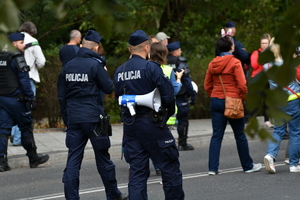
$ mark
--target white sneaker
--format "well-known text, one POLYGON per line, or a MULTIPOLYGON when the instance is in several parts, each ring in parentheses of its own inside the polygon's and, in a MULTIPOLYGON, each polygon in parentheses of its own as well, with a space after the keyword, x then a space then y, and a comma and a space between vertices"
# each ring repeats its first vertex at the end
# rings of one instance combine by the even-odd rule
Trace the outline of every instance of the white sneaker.
POLYGON ((296 166, 290 166, 290 172, 300 172, 300 166, 298 165, 296 166))
POLYGON ((253 164, 253 168, 249 170, 245 171, 245 173, 250 173, 258 171, 261 169, 262 165, 261 163, 256 163, 258 164, 253 164))
POLYGON ((273 174, 277 173, 276 172, 276 170, 274 164, 274 160, 270 155, 266 155, 264 158, 264 162, 266 170, 270 173, 273 174))
POLYGON ((208 175, 214 175, 221 174, 223 172, 221 171, 210 171, 209 170, 208 175))
POLYGON ((286 158, 284 162, 285 164, 289 165, 289 158, 286 158))
POLYGON ((269 128, 273 128, 274 126, 270 121, 266 121, 265 124, 266 127, 269 128))

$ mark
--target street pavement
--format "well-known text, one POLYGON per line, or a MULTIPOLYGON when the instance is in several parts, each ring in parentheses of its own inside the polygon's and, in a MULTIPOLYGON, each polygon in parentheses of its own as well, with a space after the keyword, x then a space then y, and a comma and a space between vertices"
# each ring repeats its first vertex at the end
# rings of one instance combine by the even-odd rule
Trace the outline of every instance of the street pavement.
MULTIPOLYGON (((65 145, 65 140, 66 134, 62 129, 57 128, 57 129, 34 129, 34 135, 38 153, 49 154, 50 158, 47 163, 50 164, 56 162, 65 162, 67 159, 67 152, 68 150, 65 145)), ((189 143, 196 147, 209 143, 212 131, 211 119, 197 119, 193 120, 189 120, 188 144, 189 143)), ((9 141, 8 150, 8 162, 11 168, 29 167, 29 162, 25 151, 22 146, 13 146, 9 141)), ((121 147, 123 131, 123 124, 112 124, 112 136, 110 136, 111 146, 109 151, 112 157, 115 156, 121 156, 121 147)), ((227 125, 223 141, 224 142, 234 141, 234 136, 231 129, 230 125, 227 125)), ((91 143, 89 141, 86 146, 85 151, 84 159, 90 159, 94 158, 94 154, 91 143)), ((176 139, 178 136, 176 129, 171 129, 172 134, 176 139)), ((263 125, 263 118, 258 116, 258 120, 261 125, 263 125)))

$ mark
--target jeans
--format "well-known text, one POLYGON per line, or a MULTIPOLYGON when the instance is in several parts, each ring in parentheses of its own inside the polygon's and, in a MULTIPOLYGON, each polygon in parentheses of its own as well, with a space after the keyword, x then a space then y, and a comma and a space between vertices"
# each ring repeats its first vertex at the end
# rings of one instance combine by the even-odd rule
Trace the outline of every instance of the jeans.
POLYGON ((290 137, 289 157, 290 159, 290 166, 297 166, 299 161, 300 151, 300 100, 299 98, 294 100, 288 102, 288 103, 285 109, 285 113, 291 116, 292 118, 289 122, 285 122, 284 121, 282 125, 275 125, 274 128, 273 137, 276 141, 275 142, 271 140, 270 141, 268 146, 267 155, 269 155, 275 159, 277 157, 280 146, 280 144, 285 134, 287 126, 289 127, 290 137))
POLYGON ((32 79, 30 79, 30 82, 31 88, 34 94, 35 97, 36 95, 36 90, 35 81, 32 79))
POLYGON ((17 126, 13 126, 11 132, 12 137, 13 135, 13 145, 20 145, 21 143, 21 131, 20 131, 18 126, 16 125, 17 126))
POLYGON ((244 133, 244 118, 238 119, 229 119, 224 116, 225 104, 225 99, 211 98, 210 108, 211 112, 212 125, 213 129, 213 134, 211 138, 209 150, 209 171, 218 171, 221 146, 224 134, 226 128, 227 122, 229 122, 233 130, 236 142, 238 153, 243 170, 245 171, 249 170, 253 168, 253 161, 249 153, 248 141, 244 133))

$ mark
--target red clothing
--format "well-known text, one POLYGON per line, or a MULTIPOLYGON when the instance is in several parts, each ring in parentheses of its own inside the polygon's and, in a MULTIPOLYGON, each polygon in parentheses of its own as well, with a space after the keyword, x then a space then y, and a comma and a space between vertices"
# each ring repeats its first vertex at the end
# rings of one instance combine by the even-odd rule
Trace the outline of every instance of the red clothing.
POLYGON ((251 65, 253 69, 251 77, 252 77, 256 76, 259 72, 263 71, 263 65, 259 64, 258 60, 259 58, 259 52, 263 51, 262 50, 260 47, 258 50, 254 51, 251 55, 250 59, 251 65))
POLYGON ((298 65, 298 67, 296 69, 296 78, 300 83, 300 65, 298 65))
POLYGON ((225 97, 220 80, 218 75, 221 74, 222 79, 226 94, 226 96, 245 99, 247 93, 247 89, 245 76, 242 67, 241 62, 232 55, 226 55, 222 57, 218 56, 210 62, 207 70, 204 84, 204 88, 210 97, 216 97, 220 99, 224 99, 225 97))

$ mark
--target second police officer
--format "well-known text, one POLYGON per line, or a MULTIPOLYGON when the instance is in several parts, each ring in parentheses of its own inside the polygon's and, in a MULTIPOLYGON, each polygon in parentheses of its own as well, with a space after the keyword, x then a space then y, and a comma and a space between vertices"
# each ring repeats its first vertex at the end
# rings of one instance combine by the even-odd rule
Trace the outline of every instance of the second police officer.
MULTIPOLYGON (((145 106, 135 106, 135 115, 131 116, 129 109, 125 105, 121 106, 124 125, 125 149, 124 155, 126 160, 130 165, 129 194, 129 200, 144 200, 148 199, 147 194, 147 180, 150 174, 149 165, 149 157, 153 160, 161 171, 164 192, 166 200, 180 200, 184 199, 184 193, 182 187, 182 173, 180 169, 179 155, 174 138, 167 126, 164 120, 160 121, 160 117, 164 114, 154 112, 152 109, 145 106)), ((157 88, 161 96, 162 107, 169 110, 166 115, 166 119, 174 113, 175 106, 174 91, 172 84, 163 73, 158 63, 145 60, 150 50, 150 42, 145 32, 141 30, 137 30, 130 36, 129 43, 129 47, 132 57, 117 69, 114 76, 114 81, 116 98, 122 97, 122 95, 142 95, 150 93, 157 88)))
POLYGON ((176 41, 178 42, 173 42, 167 45, 169 53, 167 57, 168 64, 173 67, 176 72, 180 72, 184 68, 184 74, 181 78, 182 88, 176 96, 176 103, 178 111, 177 116, 178 123, 177 127, 178 135, 179 135, 178 140, 178 147, 179 151, 192 150, 195 148, 187 143, 189 122, 188 119, 189 110, 189 98, 191 98, 191 104, 195 104, 196 98, 196 93, 193 87, 189 68, 188 67, 187 60, 183 57, 181 57, 181 51, 180 42, 176 41))
POLYGON ((110 147, 110 140, 107 133, 102 128, 107 124, 101 123, 100 127, 101 131, 97 128, 99 124, 99 116, 104 116, 104 111, 103 104, 100 92, 110 94, 113 90, 113 83, 104 67, 104 64, 97 52, 101 38, 97 31, 89 30, 86 34, 82 42, 83 47, 79 49, 77 56, 66 64, 61 71, 58 82, 58 97, 65 125, 68 127, 66 138, 66 145, 69 150, 67 163, 64 171, 63 178, 65 198, 74 200, 79 198, 79 172, 84 154, 84 150, 89 138, 95 154, 97 168, 105 188, 106 196, 107 200, 125 200, 129 198, 123 196, 117 187, 117 181, 115 177, 115 165, 110 159, 110 155, 108 151, 110 147))
POLYGON ((22 145, 27 152, 26 154, 29 159, 30 168, 35 168, 39 165, 48 161, 50 155, 37 154, 33 131, 31 110, 35 108, 34 94, 30 85, 29 72, 30 68, 26 63, 22 53, 24 50, 24 34, 20 33, 11 33, 8 37, 18 52, 1 52, 0 55, 0 98, 0 172, 9 171, 10 169, 7 160, 7 146, 8 138, 11 133, 11 128, 17 124, 21 132, 21 141, 22 145))

